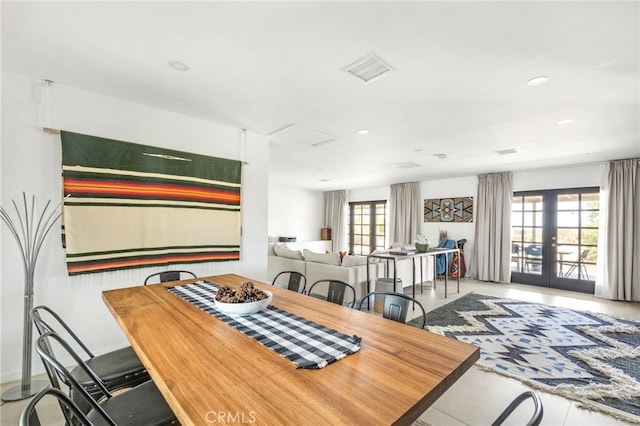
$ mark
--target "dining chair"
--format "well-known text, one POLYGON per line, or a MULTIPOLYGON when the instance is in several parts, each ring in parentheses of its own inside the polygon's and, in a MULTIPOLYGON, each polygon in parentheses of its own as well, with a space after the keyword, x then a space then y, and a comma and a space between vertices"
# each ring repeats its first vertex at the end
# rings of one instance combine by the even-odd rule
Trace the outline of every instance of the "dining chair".
POLYGON ((525 391, 516 397, 509 405, 492 424, 492 426, 497 426, 502 425, 505 421, 515 410, 524 401, 530 398, 532 399, 534 406, 533 414, 525 425, 528 426, 538 426, 542 420, 543 416, 543 405, 538 395, 532 391, 525 391))
POLYGON ((525 260, 525 266, 526 272, 530 272, 531 269, 535 272, 539 272, 542 264, 542 247, 535 245, 529 245, 524 248, 525 260))
POLYGON ((167 271, 154 273, 146 277, 144 284, 145 286, 149 282, 151 278, 158 277, 160 283, 172 281, 176 281, 180 280, 183 274, 191 276, 193 278, 198 278, 193 272, 185 270, 171 270, 167 271))
POLYGON ((306 291, 306 279, 305 275, 299 272, 295 271, 282 271, 276 275, 271 284, 286 288, 289 290, 304 294, 306 291))
MULTIPOLYGON (((177 424, 177 419, 153 382, 149 381, 143 383, 124 392, 114 394, 107 389, 104 384, 96 374, 80 357, 67 342, 54 332, 47 332, 38 338, 36 342, 36 351, 48 368, 56 373, 64 383, 68 385, 72 401, 78 405, 92 425, 100 425, 105 424, 115 426, 141 425, 154 426, 177 424), (53 344, 63 350, 65 357, 70 357, 94 382, 101 394, 100 399, 94 399, 64 365, 53 354, 52 348, 53 344), (88 407, 85 411, 82 405, 78 404, 78 400, 82 400, 88 407)), ((53 380, 51 384, 54 388, 61 390, 59 380, 53 380)))
POLYGON ((418 306, 422 314, 420 324, 421 322, 420 328, 424 329, 426 322, 426 312, 422 304, 417 300, 412 297, 402 293, 392 292, 370 292, 357 303, 355 307, 356 309, 360 310, 363 303, 376 295, 380 295, 384 296, 383 314, 383 318, 403 323, 406 323, 406 318, 409 311, 410 305, 418 306))
MULTIPOLYGON (((87 417, 73 401, 63 392, 56 388, 48 387, 36 394, 28 403, 23 410, 19 418, 18 426, 41 426, 43 423, 38 415, 37 406, 43 398, 49 396, 56 399, 60 406, 66 419, 69 415, 73 420, 73 425, 89 426, 93 426, 87 417)), ((41 408, 41 413, 45 410, 41 408)))
POLYGON ((569 269, 564 273, 564 277, 568 278, 577 268, 579 272, 579 279, 586 277, 587 280, 589 280, 589 275, 586 266, 584 262, 589 254, 591 250, 589 249, 584 249, 581 253, 580 258, 576 261, 563 261, 564 264, 570 264, 569 269))
POLYGON ((512 254, 511 259, 511 263, 515 263, 516 265, 516 271, 521 273, 520 268, 520 245, 516 244, 517 243, 512 243, 511 254, 512 254))
POLYGON ((354 287, 349 284, 339 280, 329 279, 321 279, 312 284, 307 293, 309 296, 340 305, 345 305, 345 297, 347 293, 351 296, 346 299, 346 306, 353 307, 356 301, 356 292, 354 287))
MULTIPOLYGON (((32 308, 30 315, 39 334, 42 335, 48 332, 64 333, 73 340, 84 353, 84 362, 91 368, 111 392, 136 386, 150 379, 149 375, 130 345, 128 346, 96 356, 60 317, 57 313, 47 306, 41 305, 32 308), (54 320, 57 326, 52 326, 54 320)), ((77 366, 71 370, 71 374, 92 395, 101 394, 99 390, 81 368, 77 366)))

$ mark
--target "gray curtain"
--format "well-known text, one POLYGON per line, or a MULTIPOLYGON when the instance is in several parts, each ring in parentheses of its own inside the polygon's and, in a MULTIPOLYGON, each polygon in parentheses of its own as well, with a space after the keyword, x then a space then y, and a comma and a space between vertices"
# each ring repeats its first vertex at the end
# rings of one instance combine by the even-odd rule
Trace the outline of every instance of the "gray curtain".
POLYGON ((390 243, 399 242, 405 244, 412 244, 415 240, 419 232, 419 227, 422 214, 420 194, 420 184, 417 182, 391 184, 390 207, 390 220, 389 229, 390 243))
POLYGON ((503 282, 508 283, 511 279, 511 217, 513 190, 512 172, 478 175, 478 193, 475 205, 475 248, 472 265, 472 274, 477 276, 479 280, 486 281, 503 282))
POLYGON ((612 161, 606 166, 604 180, 601 189, 600 223, 598 249, 598 273, 596 279, 596 295, 615 300, 634 301, 640 301, 640 158, 612 161))
POLYGON ((332 251, 337 252, 345 249, 346 245, 345 236, 345 222, 346 191, 341 190, 339 191, 335 191, 325 192, 325 225, 331 229, 332 245, 332 251))

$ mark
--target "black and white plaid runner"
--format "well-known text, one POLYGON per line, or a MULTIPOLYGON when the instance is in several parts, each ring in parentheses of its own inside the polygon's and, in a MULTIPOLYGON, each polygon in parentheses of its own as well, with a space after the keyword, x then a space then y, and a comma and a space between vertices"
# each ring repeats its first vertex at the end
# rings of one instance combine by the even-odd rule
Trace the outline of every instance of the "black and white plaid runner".
POLYGON ((168 290, 208 313, 218 318, 281 355, 286 357, 300 368, 322 368, 331 363, 359 350, 361 338, 356 336, 350 336, 272 306, 264 310, 251 315, 243 316, 231 316, 224 314, 217 309, 214 302, 214 298, 219 286, 208 282, 198 282, 183 286, 167 287, 168 290))

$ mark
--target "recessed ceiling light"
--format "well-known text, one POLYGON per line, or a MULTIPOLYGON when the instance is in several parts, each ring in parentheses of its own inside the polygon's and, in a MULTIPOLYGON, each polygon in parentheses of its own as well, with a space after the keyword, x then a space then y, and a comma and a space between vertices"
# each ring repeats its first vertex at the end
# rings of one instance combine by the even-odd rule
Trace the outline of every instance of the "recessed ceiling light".
POLYGON ((419 167, 422 167, 422 165, 411 161, 407 161, 409 162, 404 162, 391 164, 391 168, 392 167, 403 169, 419 167))
POLYGON ((439 153, 441 154, 434 154, 434 156, 438 159, 443 159, 447 158, 447 155, 443 153, 439 153))
POLYGON ((571 119, 564 119, 566 120, 561 120, 556 123, 559 125, 563 125, 572 123, 574 121, 571 119))
POLYGON ((510 148, 512 149, 507 149, 495 151, 494 152, 500 155, 506 155, 518 153, 518 150, 514 148, 510 148))
POLYGON ((174 69, 180 71, 185 71, 189 70, 189 67, 185 64, 182 62, 175 60, 171 60, 167 63, 174 69))
POLYGON ((545 76, 537 76, 539 77, 535 77, 529 80, 527 84, 530 86, 536 86, 541 85, 545 83, 549 80, 549 77, 545 76))
POLYGON ((413 152, 420 152, 423 150, 420 148, 417 148, 413 149, 413 152))
POLYGON ((356 132, 359 134, 368 134, 369 132, 369 130, 367 129, 361 129, 356 132))
POLYGON ((327 182, 331 181, 331 179, 323 178, 317 180, 320 182, 327 182))

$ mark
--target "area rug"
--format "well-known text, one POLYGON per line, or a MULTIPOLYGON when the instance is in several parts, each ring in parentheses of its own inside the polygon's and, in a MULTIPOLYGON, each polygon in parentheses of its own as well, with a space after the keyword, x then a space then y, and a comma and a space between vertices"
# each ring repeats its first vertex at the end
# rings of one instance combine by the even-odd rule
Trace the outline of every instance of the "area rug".
MULTIPOLYGON (((425 329, 481 347, 481 356, 476 365, 483 369, 517 379, 532 387, 571 399, 584 408, 606 412, 619 419, 640 424, 640 322, 631 321, 596 313, 471 293, 428 313, 425 329)), ((416 327, 421 318, 410 321, 416 327)))

